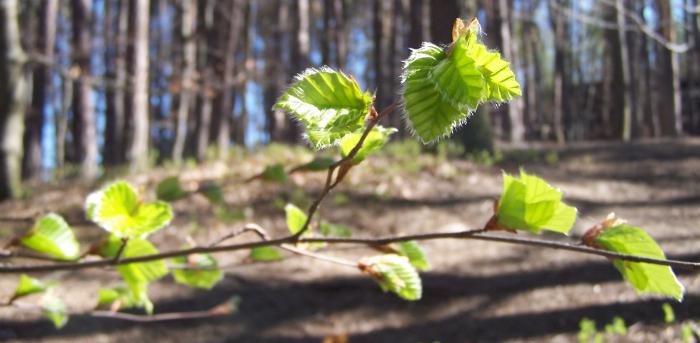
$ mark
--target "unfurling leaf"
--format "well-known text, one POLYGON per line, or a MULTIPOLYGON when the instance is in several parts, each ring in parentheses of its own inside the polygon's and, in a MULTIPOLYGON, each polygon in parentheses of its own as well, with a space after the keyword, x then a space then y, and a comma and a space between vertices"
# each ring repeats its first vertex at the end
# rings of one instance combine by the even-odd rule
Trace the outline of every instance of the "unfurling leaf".
POLYGON ((118 181, 89 196, 86 205, 88 217, 104 229, 119 237, 135 237, 144 238, 149 234, 158 230, 168 225, 173 216, 172 208, 169 204, 161 201, 156 201, 148 203, 143 203, 131 185, 123 181, 118 181))
POLYGON ((177 282, 192 287, 207 289, 211 289, 223 278, 223 272, 219 269, 217 261, 210 254, 195 254, 193 255, 176 257, 171 260, 179 266, 173 269, 173 276, 177 282))
POLYGON ((538 234, 542 229, 567 234, 576 220, 577 210, 561 201, 562 192, 548 184, 543 180, 535 176, 527 174, 521 169, 520 180, 504 173, 503 177, 504 183, 502 195, 499 201, 496 216, 498 227, 513 230, 524 230, 538 234))
POLYGON ((11 296, 11 301, 15 300, 22 297, 34 294, 41 293, 47 290, 49 286, 37 279, 30 277, 23 273, 20 277, 18 284, 12 297, 11 296))
POLYGON ((59 298, 49 292, 42 297, 41 304, 42 312, 44 316, 48 319, 54 324, 55 328, 59 329, 63 327, 67 324, 68 320, 68 315, 65 303, 59 298))
POLYGON ((287 226, 291 234, 295 234, 302 230, 308 218, 306 214, 300 209, 296 206, 292 204, 288 204, 285 206, 286 222, 287 226))
POLYGON ((118 311, 121 309, 126 309, 143 307, 142 302, 137 297, 129 288, 118 286, 119 287, 107 288, 101 288, 98 292, 98 301, 97 308, 105 308, 114 311, 118 311))
POLYGON ((268 262, 282 260, 283 258, 282 254, 276 247, 268 246, 264 246, 262 247, 258 247, 251 249, 249 257, 252 261, 261 262, 268 262))
MULTIPOLYGON (((617 259, 613 259, 613 264, 628 282, 640 293, 649 293, 669 296, 679 301, 683 299, 684 288, 669 266, 638 262, 634 262, 617 259)), ((665 255, 653 238, 640 228, 631 226, 627 224, 619 224, 603 229, 593 240, 596 246, 605 250, 638 256, 661 259, 665 259, 665 255)))
POLYGON ((335 144, 340 139, 349 133, 356 132, 364 126, 364 118, 369 112, 373 99, 371 94, 362 92, 359 86, 354 80, 343 73, 326 67, 319 69, 310 68, 298 75, 295 81, 276 103, 275 108, 287 111, 296 119, 302 122, 306 128, 306 136, 314 148, 319 149, 335 144))
POLYGON ((397 252, 399 254, 408 258, 410 262, 417 270, 422 271, 428 271, 431 267, 427 255, 421 246, 415 241, 406 241, 401 243, 392 244, 397 252))
POLYGON ((374 279, 385 292, 388 291, 394 293, 403 299, 412 301, 421 299, 422 293, 422 286, 420 277, 417 271, 406 257, 393 254, 387 254, 364 259, 359 262, 359 268, 374 279))
POLYGON ((172 176, 166 178, 159 183, 156 188, 156 197, 160 200, 171 202, 187 197, 189 193, 182 188, 180 181, 178 176, 172 176))
POLYGON ((449 135, 456 127, 464 123, 471 112, 475 111, 479 105, 485 102, 505 102, 521 94, 520 86, 508 62, 502 59, 499 53, 488 50, 484 44, 479 41, 480 29, 479 22, 475 19, 467 25, 457 18, 452 33, 454 42, 444 49, 429 43, 424 43, 420 49, 414 50, 404 64, 402 82, 404 87, 403 94, 405 109, 410 126, 423 142, 431 142, 443 136, 449 135))
POLYGON ((79 256, 80 247, 71 228, 62 217, 54 213, 50 213, 37 221, 28 234, 21 239, 21 244, 26 247, 35 251, 49 255, 64 260, 73 260, 79 256))
MULTIPOLYGON (((366 156, 378 150, 387 143, 391 135, 398 131, 396 128, 385 128, 381 126, 375 126, 370 132, 365 139, 362 146, 355 155, 352 160, 353 164, 360 164, 366 157, 366 156)), ((343 157, 347 156, 358 143, 362 136, 363 132, 357 132, 346 135, 340 142, 340 149, 343 157)))
MULTIPOLYGON (((145 308, 147 312, 152 313, 153 306, 148 298, 148 286, 150 282, 158 280, 168 274, 168 270, 163 260, 157 260, 154 261, 126 264, 117 266, 116 268, 140 305, 145 308)), ((121 255, 121 259, 157 254, 159 251, 150 242, 140 239, 129 239, 121 255)), ((103 248, 102 253, 105 257, 114 258, 117 254, 122 244, 122 240, 117 236, 111 235, 108 242, 103 248)))

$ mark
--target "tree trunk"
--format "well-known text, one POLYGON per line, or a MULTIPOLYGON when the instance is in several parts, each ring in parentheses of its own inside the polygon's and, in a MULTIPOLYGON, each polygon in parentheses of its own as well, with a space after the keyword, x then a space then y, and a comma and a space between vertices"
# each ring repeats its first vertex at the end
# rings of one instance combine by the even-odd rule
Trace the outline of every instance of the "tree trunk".
POLYGON ((393 88, 393 51, 392 37, 394 29, 394 1, 388 0, 375 0, 373 15, 374 39, 374 59, 375 85, 377 92, 376 107, 380 109, 384 108, 393 102, 394 95, 393 88))
POLYGON ((131 0, 130 9, 131 42, 133 46, 130 56, 130 78, 131 82, 130 111, 132 118, 132 132, 128 155, 131 169, 137 171, 143 170, 147 167, 148 159, 149 129, 148 74, 149 22, 149 0, 131 0))
POLYGON ((196 49, 194 33, 197 15, 197 6, 193 1, 187 0, 182 0, 181 27, 180 33, 183 41, 182 49, 183 51, 179 101, 177 112, 177 117, 176 130, 172 154, 172 158, 176 164, 181 163, 188 131, 188 120, 191 104, 194 85, 194 79, 193 79, 196 60, 196 49))
MULTIPOLYGON (((32 178, 37 177, 42 167, 42 153, 41 144, 44 122, 44 109, 49 103, 48 98, 49 90, 51 87, 51 71, 49 67, 43 64, 35 65, 33 73, 32 102, 26 118, 26 129, 24 137, 24 142, 25 152, 23 162, 23 173, 26 178, 32 178)), ((45 1, 40 4, 39 25, 39 33, 36 37, 36 51, 48 60, 53 60, 56 29, 56 21, 58 9, 58 1, 45 1)))
POLYGON ((92 0, 72 0, 74 63, 78 69, 79 75, 75 82, 73 97, 73 145, 75 158, 81 167, 81 175, 85 178, 91 179, 96 177, 98 173, 98 154, 97 137, 92 89, 90 82, 91 74, 91 56, 92 44, 91 40, 92 0))
POLYGON ((21 167, 23 150, 22 143, 24 128, 23 119, 29 93, 29 83, 24 70, 27 58, 21 46, 18 19, 18 9, 19 5, 16 0, 2 0, 0 4, 0 133, 1 140, 0 151, 0 199, 14 198, 21 195, 21 167))
POLYGON ((106 165, 116 165, 124 162, 126 157, 125 150, 126 143, 125 126, 125 110, 126 100, 125 96, 127 65, 126 61, 127 49, 129 13, 129 1, 119 1, 116 16, 109 15, 116 2, 110 1, 105 1, 105 44, 114 44, 113 50, 105 48, 105 62, 107 70, 107 77, 114 80, 115 87, 106 87, 106 119, 104 153, 104 160, 106 165), (116 17, 116 30, 111 23, 112 17, 116 17))
MULTIPOLYGON (((670 136, 677 136, 682 134, 682 120, 681 115, 682 111, 681 104, 679 62, 678 54, 669 50, 663 46, 657 45, 660 86, 659 91, 661 93, 659 107, 657 110, 660 117, 661 129, 663 135, 670 136)), ((675 42, 676 38, 676 33, 674 28, 670 0, 656 0, 659 23, 659 32, 664 38, 670 42, 675 42)))
MULTIPOLYGON (((512 40, 511 29, 511 19, 509 9, 512 5, 512 0, 499 0, 499 14, 501 18, 500 26, 500 30, 502 46, 501 45, 503 57, 510 62, 512 68, 517 74, 517 69, 519 65, 519 59, 518 44, 512 40)), ((523 101, 521 97, 516 97, 506 105, 508 109, 509 129, 510 132, 509 137, 511 142, 515 143, 519 143, 523 142, 525 134, 522 112, 523 112, 523 101)))
MULTIPOLYGON (((566 138, 564 128, 564 112, 565 108, 564 97, 566 81, 565 61, 566 57, 565 44, 567 37, 565 18, 562 14, 555 14, 554 8, 551 2, 549 4, 550 17, 550 22, 554 36, 555 43, 554 58, 553 106, 552 113, 552 128, 554 132, 554 136, 559 144, 563 144, 566 138)), ((557 6, 562 7, 569 5, 557 0, 554 1, 559 1, 557 6)))
POLYGON ((619 54, 620 58, 619 65, 621 69, 622 83, 622 89, 621 91, 623 96, 622 101, 622 131, 621 133, 623 141, 629 141, 631 138, 632 116, 631 99, 631 93, 632 89, 630 80, 631 76, 629 60, 629 50, 627 41, 625 12, 627 9, 625 8, 623 0, 616 0, 616 19, 618 28, 619 54))
POLYGON ((346 22, 346 4, 344 0, 333 0, 333 11, 335 39, 335 50, 336 64, 339 69, 343 70, 346 68, 348 52, 348 34, 345 22, 346 22))
POLYGON ((196 117, 195 146, 194 150, 196 159, 201 162, 206 158, 206 153, 210 138, 210 132, 212 116, 212 101, 214 94, 212 83, 214 76, 212 69, 213 62, 209 50, 209 39, 212 39, 214 35, 214 25, 213 21, 214 9, 214 1, 208 0, 200 3, 202 6, 199 11, 199 33, 197 36, 197 48, 198 56, 197 60, 199 80, 201 80, 201 88, 198 93, 199 97, 199 106, 196 117))

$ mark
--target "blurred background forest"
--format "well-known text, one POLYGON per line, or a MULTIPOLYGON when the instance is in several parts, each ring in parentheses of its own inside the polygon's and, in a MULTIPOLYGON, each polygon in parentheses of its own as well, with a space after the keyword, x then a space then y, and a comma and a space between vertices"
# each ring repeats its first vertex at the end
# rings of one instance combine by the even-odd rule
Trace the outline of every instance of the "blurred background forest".
MULTIPOLYGON (((199 0, 64 0, 1 0, 0 15, 0 199, 21 194, 21 180, 51 177, 66 169, 86 179, 96 178, 105 167, 127 165, 138 171, 154 164, 226 157, 232 146, 253 146, 270 142, 303 143, 299 129, 284 113, 270 109, 295 74, 310 66, 330 65, 353 75, 365 89, 376 90, 377 107, 381 109, 391 103, 399 93, 402 60, 424 41, 448 43, 454 17, 479 17, 488 47, 497 47, 512 64, 523 89, 523 96, 504 106, 480 108, 478 115, 452 138, 468 150, 492 148, 493 141, 507 141, 517 144, 530 141, 568 142, 587 140, 631 140, 667 136, 696 135, 700 133, 700 21, 698 0, 352 0, 199 0)), ((409 136, 397 114, 384 123, 402 129, 397 136, 409 136)))

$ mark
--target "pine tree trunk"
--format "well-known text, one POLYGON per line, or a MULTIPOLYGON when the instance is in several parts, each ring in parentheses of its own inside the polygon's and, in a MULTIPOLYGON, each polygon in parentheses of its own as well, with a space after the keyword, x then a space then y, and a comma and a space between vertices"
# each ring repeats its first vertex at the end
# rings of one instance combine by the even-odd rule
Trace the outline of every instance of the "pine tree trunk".
MULTIPOLYGON (((502 51, 503 57, 510 62, 512 69, 517 70, 519 63, 519 53, 518 44, 512 40, 511 19, 509 9, 512 5, 512 0, 499 0, 499 14, 501 18, 500 35, 501 33, 502 51)), ((516 143, 520 143, 524 141, 525 131, 523 120, 523 101, 521 97, 516 97, 506 105, 508 110, 509 137, 511 142, 516 143)))
MULTIPOLYGON (((661 129, 663 135, 668 136, 677 136, 682 134, 682 120, 681 116, 682 110, 681 105, 679 59, 678 54, 673 52, 658 44, 657 49, 659 72, 659 77, 660 87, 659 92, 661 93, 658 111, 660 117, 661 129)), ((671 6, 668 0, 656 0, 659 24, 659 32, 664 38, 670 42, 675 42, 676 38, 676 33, 673 26, 673 22, 671 6)))
POLYGON ((74 63, 79 70, 79 75, 74 84, 73 101, 73 141, 74 155, 81 168, 81 175, 85 178, 91 179, 96 177, 98 173, 98 154, 97 137, 92 89, 90 82, 91 72, 91 63, 92 37, 91 33, 92 13, 92 0, 73 0, 72 4, 74 63))
POLYGON ((242 25, 243 17, 243 0, 233 0, 229 5, 229 17, 228 30, 225 36, 225 45, 223 87, 223 93, 221 97, 221 103, 217 121, 217 133, 218 159, 225 159, 227 155, 231 140, 231 118, 233 114, 235 97, 234 84, 235 74, 238 69, 236 66, 236 54, 243 29, 242 25))
MULTIPOLYGON (((556 141, 560 144, 564 143, 566 139, 564 127, 564 112, 565 108, 564 97, 566 82, 565 60, 566 56, 565 48, 566 36, 565 17, 560 14, 555 14, 552 4, 550 3, 549 12, 550 10, 550 22, 554 36, 555 43, 553 95, 552 127, 556 141)), ((567 5, 558 0, 553 1, 559 1, 557 5, 562 7, 567 5)))
POLYGON ((208 0, 200 3, 202 6, 199 11, 199 33, 197 36, 197 54, 198 74, 201 81, 201 88, 198 93, 199 100, 196 115, 195 148, 194 150, 196 159, 201 162, 206 158, 206 153, 210 137, 210 132, 212 116, 212 102, 214 94, 212 85, 213 71, 211 70, 213 62, 210 57, 209 48, 209 39, 212 39, 214 34, 214 25, 213 21, 214 1, 208 0))
POLYGON ((132 118, 132 134, 128 152, 128 157, 131 169, 138 171, 144 170, 147 166, 148 160, 149 126, 148 78, 149 18, 149 0, 131 0, 130 8, 131 30, 131 42, 133 46, 131 53, 130 74, 131 85, 130 106, 129 111, 132 118))
POLYGON ((18 19, 19 3, 15 0, 2 0, 0 4, 0 152, 0 200, 21 196, 21 167, 23 150, 22 143, 24 128, 24 113, 26 109, 29 90, 29 83, 24 70, 27 58, 21 46, 18 19))
POLYGON ((106 121, 105 134, 104 157, 105 164, 112 165, 123 163, 126 158, 125 147, 127 142, 125 132, 125 110, 126 100, 125 96, 127 65, 126 61, 128 33, 129 11, 129 1, 121 1, 117 3, 117 15, 109 15, 115 4, 113 1, 105 1, 105 7, 110 10, 105 9, 105 44, 114 44, 114 50, 105 49, 105 62, 107 70, 107 77, 113 80, 115 87, 107 87, 106 92, 106 121), (112 17, 116 18, 116 30, 111 23, 112 17))
POLYGON ((631 139, 632 117, 632 113, 631 102, 632 104, 631 93, 632 89, 630 80, 631 76, 629 60, 629 51, 626 30, 626 20, 625 13, 626 9, 623 0, 616 0, 616 18, 618 29, 619 56, 620 58, 619 65, 621 69, 622 83, 622 87, 621 91, 623 96, 622 103, 622 133, 621 133, 623 141, 628 141, 631 139))
POLYGON ((189 113, 193 97, 194 79, 193 79, 196 60, 196 48, 194 35, 197 15, 197 6, 193 1, 187 0, 182 0, 181 27, 180 34, 183 42, 182 47, 183 51, 182 62, 182 74, 180 85, 179 103, 178 104, 176 130, 172 153, 172 158, 177 165, 182 162, 185 144, 187 138, 189 113))
MULTIPOLYGON (((26 119, 26 129, 24 137, 24 144, 25 150, 23 162, 23 171, 24 177, 29 178, 37 177, 42 167, 42 153, 41 144, 44 122, 44 109, 49 102, 48 99, 49 90, 51 86, 51 72, 49 67, 40 63, 34 67, 33 75, 32 100, 26 119)), ((58 1, 45 1, 40 4, 38 25, 39 23, 39 33, 35 39, 36 45, 36 51, 41 54, 44 59, 53 60, 53 55, 56 31, 56 21, 58 9, 58 1)))

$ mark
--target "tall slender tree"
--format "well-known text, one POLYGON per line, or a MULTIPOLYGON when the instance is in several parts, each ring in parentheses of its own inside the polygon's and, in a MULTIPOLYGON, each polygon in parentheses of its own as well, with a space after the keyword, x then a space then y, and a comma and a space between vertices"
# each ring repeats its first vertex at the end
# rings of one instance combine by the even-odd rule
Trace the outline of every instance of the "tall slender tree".
POLYGON ((177 118, 174 143, 172 153, 172 158, 177 164, 182 161, 188 130, 188 125, 189 113, 192 105, 194 85, 194 75, 196 64, 196 54, 195 33, 197 14, 197 6, 193 1, 187 0, 181 0, 180 4, 181 11, 180 15, 181 19, 180 33, 182 42, 182 60, 180 88, 177 111, 177 118))
POLYGON ((114 87, 109 87, 105 90, 106 108, 105 115, 106 119, 104 153, 104 161, 106 165, 114 165, 125 162, 126 156, 124 147, 126 143, 126 126, 125 111, 126 99, 125 94, 127 75, 127 65, 126 60, 127 52, 129 13, 129 1, 116 2, 112 1, 104 1, 105 11, 104 34, 106 47, 105 54, 106 77, 112 80, 114 87))
POLYGON ((149 42, 149 0, 131 0, 130 9, 130 34, 132 45, 130 53, 130 84, 129 111, 132 118, 132 132, 131 139, 128 149, 128 157, 132 170, 142 170, 146 168, 148 162, 149 128, 148 75, 148 66, 149 56, 148 52, 149 42))

